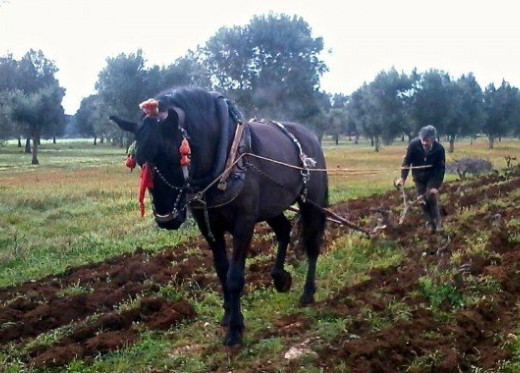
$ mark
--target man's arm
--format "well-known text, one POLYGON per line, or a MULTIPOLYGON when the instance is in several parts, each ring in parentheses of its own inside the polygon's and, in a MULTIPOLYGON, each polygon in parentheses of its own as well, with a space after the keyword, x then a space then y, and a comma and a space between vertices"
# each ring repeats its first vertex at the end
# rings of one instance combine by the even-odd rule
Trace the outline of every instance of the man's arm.
POLYGON ((410 169, 409 168, 412 163, 412 156, 413 150, 412 152, 413 145, 412 141, 408 146, 407 151, 402 163, 401 172, 401 179, 404 184, 404 180, 405 181, 409 174, 410 169))
POLYGON ((445 150, 443 146, 441 146, 439 151, 439 155, 435 160, 434 164, 432 165, 433 169, 432 184, 430 185, 434 188, 439 189, 442 184, 444 179, 445 171, 445 150))

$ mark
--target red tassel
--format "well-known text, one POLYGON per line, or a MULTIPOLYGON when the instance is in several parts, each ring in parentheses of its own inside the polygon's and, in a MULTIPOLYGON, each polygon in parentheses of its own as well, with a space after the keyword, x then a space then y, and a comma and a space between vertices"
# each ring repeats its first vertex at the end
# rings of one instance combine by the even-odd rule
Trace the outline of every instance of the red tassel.
POLYGON ((184 138, 181 143, 180 148, 179 146, 179 151, 181 155, 181 159, 180 162, 181 166, 188 166, 190 163, 190 159, 191 151, 190 146, 188 140, 184 138))
POLYGON ((126 166, 127 167, 131 169, 132 172, 135 167, 136 167, 136 163, 135 158, 133 155, 129 154, 127 157, 125 164, 126 166))
POLYGON ((141 168, 140 180, 139 191, 139 204, 141 216, 144 216, 145 212, 144 202, 145 194, 147 188, 153 188, 153 179, 152 174, 146 162, 141 168))
POLYGON ((155 117, 159 115, 158 108, 159 102, 153 99, 149 99, 139 104, 139 108, 148 116, 155 117))

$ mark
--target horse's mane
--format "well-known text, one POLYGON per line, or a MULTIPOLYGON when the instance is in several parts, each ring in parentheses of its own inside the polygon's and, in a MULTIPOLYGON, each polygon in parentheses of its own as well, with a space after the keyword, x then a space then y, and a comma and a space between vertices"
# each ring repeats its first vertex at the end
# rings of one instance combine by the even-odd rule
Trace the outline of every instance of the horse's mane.
POLYGON ((155 97, 159 102, 159 111, 167 111, 169 107, 177 107, 182 109, 185 114, 185 124, 187 128, 194 128, 203 123, 209 123, 215 120, 215 98, 209 91, 196 87, 179 87, 181 88, 172 89, 161 92, 155 97))

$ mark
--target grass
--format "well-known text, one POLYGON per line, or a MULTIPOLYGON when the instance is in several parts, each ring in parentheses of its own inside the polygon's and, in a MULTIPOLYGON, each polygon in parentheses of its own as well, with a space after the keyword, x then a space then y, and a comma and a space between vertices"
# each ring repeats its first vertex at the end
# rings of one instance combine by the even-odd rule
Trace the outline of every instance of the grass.
MULTIPOLYGON (((11 143, 0 147, 0 287, 5 287, 63 272, 68 268, 87 263, 102 261, 115 255, 132 252, 139 248, 155 251, 186 240, 199 234, 194 226, 173 232, 158 230, 150 217, 151 209, 147 196, 146 218, 139 217, 137 198, 138 172, 131 173, 124 166, 124 150, 108 145, 91 146, 91 141, 66 142, 59 140, 57 145, 43 141, 39 154, 40 166, 30 166, 31 157, 11 143)), ((165 334, 142 330, 137 343, 128 348, 96 358, 92 362, 74 361, 64 369, 75 372, 143 372, 155 369, 177 372, 228 371, 246 369, 260 357, 278 362, 291 341, 264 335, 267 328, 283 315, 301 314, 311 321, 314 334, 330 342, 347 333, 351 320, 335 315, 324 315, 314 308, 299 309, 297 303, 304 276, 305 265, 287 266, 294 278, 293 291, 282 295, 270 289, 258 290, 244 296, 243 304, 247 325, 244 348, 238 356, 230 357, 221 351, 219 331, 216 321, 222 316, 220 293, 206 291, 201 299, 192 300, 198 316, 196 322, 178 326, 165 334)), ((328 140, 323 143, 329 170, 343 170, 330 176, 330 203, 388 191, 399 174, 399 169, 406 145, 399 142, 376 153, 366 141, 356 145, 344 140, 338 147, 328 140)), ((319 282, 317 300, 332 296, 346 285, 367 279, 368 268, 395 265, 401 260, 402 253, 386 243, 373 244, 354 233, 338 238, 318 263, 319 282)), ((505 157, 515 155, 520 149, 520 141, 506 138, 490 150, 482 138, 470 144, 469 139, 455 143, 455 153, 447 155, 448 162, 463 156, 477 156, 490 160, 497 169, 505 167, 505 157)), ((436 307, 446 301, 457 308, 461 301, 456 290, 424 278, 421 291, 436 307)), ((27 371, 17 357, 17 351, 2 351, 0 355, 0 363, 7 372, 27 371)), ((407 318, 410 311, 396 301, 390 308, 396 318, 407 318)), ((359 317, 371 318, 375 327, 396 321, 368 313, 359 317)), ((172 299, 179 297, 178 288, 164 286, 158 293, 172 299)), ((89 289, 78 284, 64 290, 64 295, 88 293, 89 289)), ((437 358, 435 354, 416 362, 417 366, 430 366, 437 358)), ((448 180, 455 179, 457 175, 446 175, 448 180)), ((513 349, 518 347, 516 340, 510 344, 513 349)), ((310 364, 308 372, 317 369, 310 364)), ((516 361, 509 366, 519 366, 516 361)), ((53 338, 52 334, 41 338, 53 338)), ((286 367, 280 364, 280 372, 286 367)))
POLYGON ((78 142, 70 144, 42 144, 40 155, 41 166, 30 166, 30 156, 13 151, 13 146, 0 147, 0 247, 0 286, 4 287, 62 271, 68 267, 101 260, 125 252, 132 252, 139 247, 152 250, 180 242, 197 233, 193 227, 173 233, 159 230, 149 218, 151 207, 147 205, 147 218, 141 218, 138 211, 137 194, 138 172, 130 173, 124 165, 124 150, 108 146, 93 146, 78 142))

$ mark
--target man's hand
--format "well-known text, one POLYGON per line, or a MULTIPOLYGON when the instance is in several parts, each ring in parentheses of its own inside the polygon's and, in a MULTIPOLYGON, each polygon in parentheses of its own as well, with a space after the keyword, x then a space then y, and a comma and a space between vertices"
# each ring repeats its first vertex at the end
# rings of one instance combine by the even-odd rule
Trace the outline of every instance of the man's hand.
POLYGON ((394 184, 396 188, 400 188, 404 186, 405 180, 401 179, 403 178, 399 178, 394 181, 394 184))
POLYGON ((439 192, 437 188, 430 188, 428 191, 429 194, 434 195, 435 195, 435 196, 439 194, 439 192))

